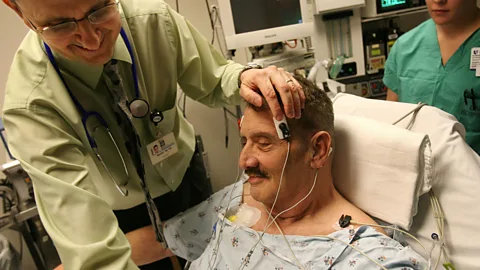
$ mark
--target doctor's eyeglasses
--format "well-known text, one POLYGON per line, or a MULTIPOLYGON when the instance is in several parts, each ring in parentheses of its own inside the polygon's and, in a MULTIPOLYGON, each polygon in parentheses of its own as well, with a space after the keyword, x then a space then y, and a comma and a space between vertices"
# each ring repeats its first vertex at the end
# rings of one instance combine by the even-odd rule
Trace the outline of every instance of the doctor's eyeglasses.
POLYGON ((43 36, 48 39, 55 39, 64 38, 73 35, 77 31, 78 27, 78 22, 82 21, 86 19, 92 24, 99 24, 104 23, 114 18, 119 12, 118 7, 118 0, 108 4, 100 8, 87 13, 85 17, 77 20, 76 19, 72 19, 68 21, 53 25, 44 27, 37 27, 27 18, 28 21, 35 30, 35 31, 43 36))

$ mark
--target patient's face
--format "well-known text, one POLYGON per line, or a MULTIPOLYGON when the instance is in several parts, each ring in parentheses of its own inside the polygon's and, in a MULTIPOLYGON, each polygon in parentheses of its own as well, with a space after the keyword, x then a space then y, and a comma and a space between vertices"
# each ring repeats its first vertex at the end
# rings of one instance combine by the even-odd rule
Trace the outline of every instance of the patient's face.
MULTIPOLYGON (((239 164, 249 177, 248 181, 251 185, 250 194, 257 201, 270 205, 273 203, 279 186, 285 159, 287 154, 288 144, 286 140, 281 140, 277 134, 270 111, 256 111, 251 108, 247 108, 244 115, 241 130, 241 135, 243 148, 239 160, 239 164)), ((304 180, 302 176, 310 169, 307 154, 306 147, 295 139, 293 134, 291 138, 291 148, 280 191, 276 206, 282 206, 282 202, 289 202, 296 197, 297 194, 306 194, 302 192, 306 185, 302 185, 304 180)))

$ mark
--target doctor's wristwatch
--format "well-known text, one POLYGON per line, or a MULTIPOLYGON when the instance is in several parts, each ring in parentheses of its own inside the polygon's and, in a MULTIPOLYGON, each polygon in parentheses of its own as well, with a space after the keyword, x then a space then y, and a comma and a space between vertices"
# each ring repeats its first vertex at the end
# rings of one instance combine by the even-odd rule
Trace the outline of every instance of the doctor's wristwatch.
POLYGON ((241 80, 241 75, 246 71, 252 69, 263 69, 263 66, 259 64, 253 63, 249 64, 247 64, 240 72, 238 76, 238 88, 240 88, 242 83, 241 80))

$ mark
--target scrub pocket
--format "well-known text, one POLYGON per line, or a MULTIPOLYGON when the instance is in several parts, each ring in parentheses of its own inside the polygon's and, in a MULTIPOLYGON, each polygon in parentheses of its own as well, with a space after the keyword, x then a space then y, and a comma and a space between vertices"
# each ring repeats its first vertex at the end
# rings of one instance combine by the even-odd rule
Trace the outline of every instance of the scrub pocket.
POLYGON ((462 95, 458 97, 455 105, 455 111, 454 115, 461 124, 465 127, 466 131, 466 142, 480 155, 480 88, 476 93, 475 106, 471 97, 465 95, 465 92, 461 92, 462 95))
POLYGON ((434 96, 435 86, 435 80, 428 80, 416 78, 402 77, 400 79, 401 85, 399 98, 401 102, 412 103, 416 104, 416 103, 420 102, 428 104, 432 104, 432 97, 434 96))

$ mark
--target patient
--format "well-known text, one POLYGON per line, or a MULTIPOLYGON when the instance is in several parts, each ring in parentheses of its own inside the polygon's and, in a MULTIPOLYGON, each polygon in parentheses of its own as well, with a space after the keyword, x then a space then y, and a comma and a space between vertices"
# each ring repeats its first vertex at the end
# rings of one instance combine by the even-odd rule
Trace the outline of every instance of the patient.
POLYGON ((409 247, 404 247, 384 234, 383 230, 368 226, 360 226, 355 223, 375 224, 372 219, 341 196, 334 187, 331 174, 333 154, 329 150, 334 148, 334 120, 332 103, 323 91, 301 77, 296 77, 306 93, 305 107, 300 120, 288 120, 291 136, 288 141, 279 139, 269 107, 258 108, 247 106, 241 128, 242 151, 239 160, 240 167, 245 170, 248 180, 243 183, 233 184, 216 193, 206 201, 166 222, 165 231, 167 241, 173 253, 192 262, 190 269, 364 269, 380 269, 380 264, 386 269, 425 269, 426 261, 409 247), (350 215, 352 221, 340 227, 338 223, 341 215, 350 215), (273 223, 269 211, 273 217, 279 215, 273 223), (266 225, 271 223, 263 234, 266 225))

